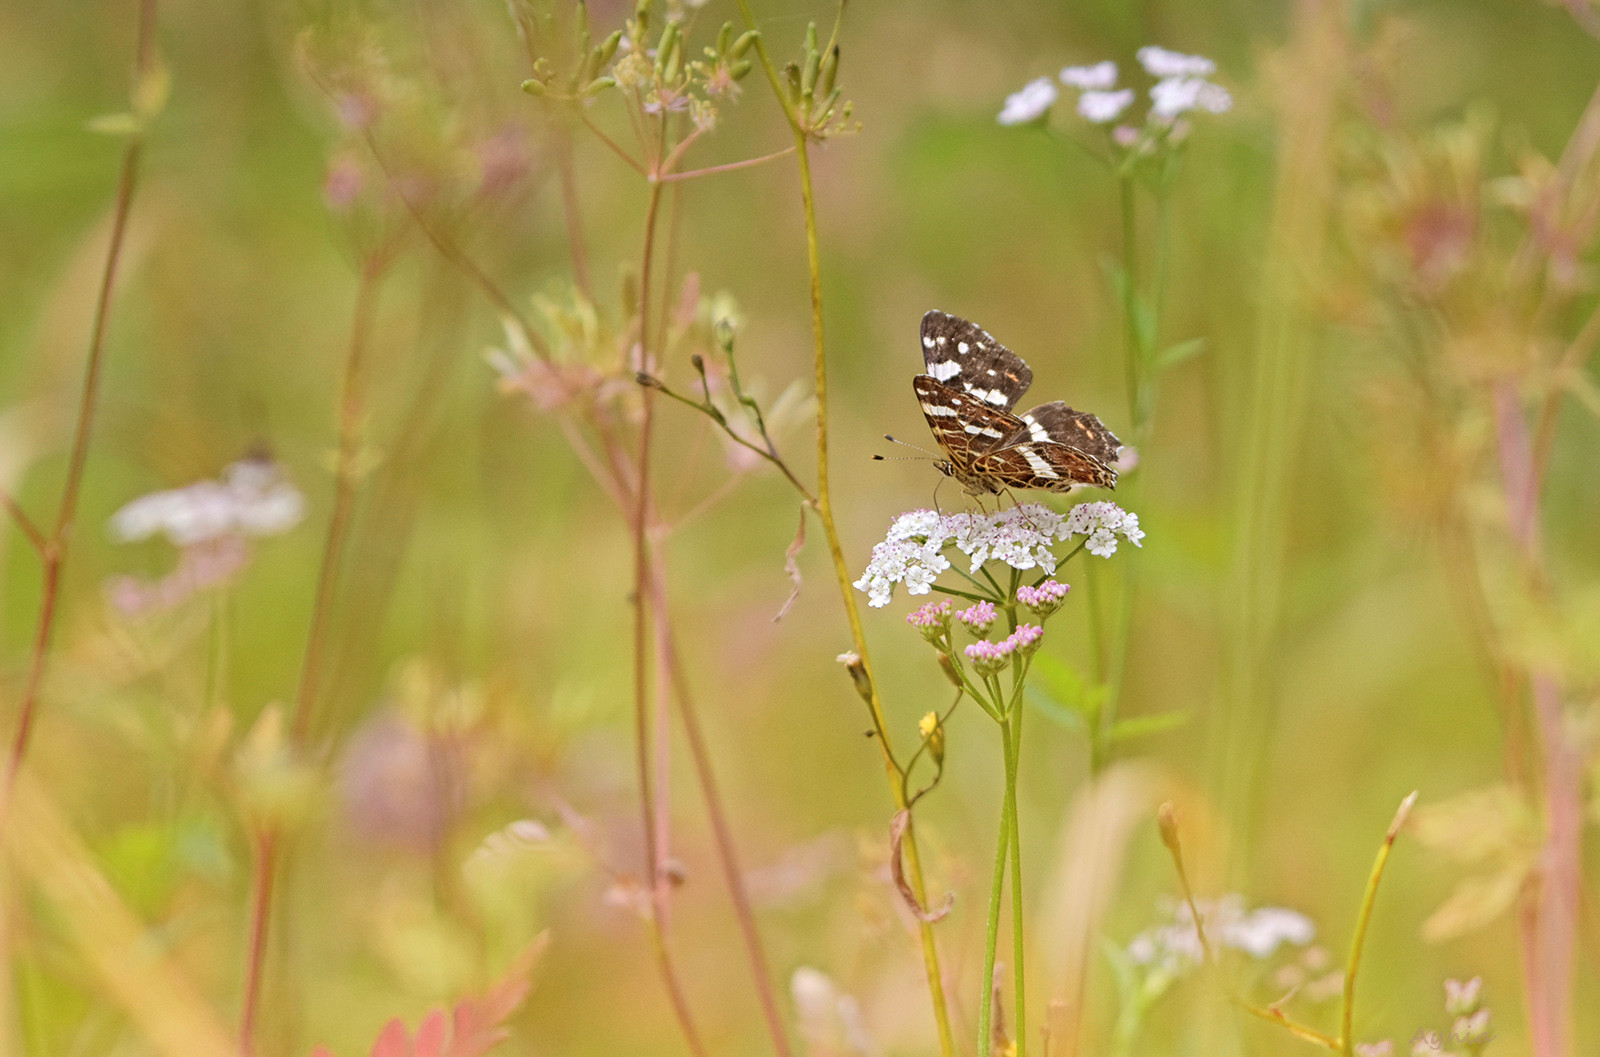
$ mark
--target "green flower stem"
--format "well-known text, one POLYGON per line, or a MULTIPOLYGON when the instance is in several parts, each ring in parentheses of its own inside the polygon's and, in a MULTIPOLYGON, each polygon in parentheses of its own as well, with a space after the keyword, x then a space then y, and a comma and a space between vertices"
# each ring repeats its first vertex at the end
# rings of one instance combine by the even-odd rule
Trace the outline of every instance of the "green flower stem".
MULTIPOLYGON (((994 968, 998 938, 1000 907, 1004 892, 1004 882, 1011 835, 1009 820, 1012 805, 1008 794, 1003 804, 990 895, 985 938, 983 972, 980 984, 982 992, 978 1025, 977 1054, 986 1055, 992 1053, 993 993, 994 968)), ((1008 780, 1011 774, 1010 757, 1010 730, 1008 721, 1000 720, 1008 780)))
POLYGON ((1013 703, 1009 720, 1002 728, 1006 739, 1006 773, 1005 812, 1011 863, 1012 938, 1013 942, 1015 1047, 1017 1057, 1026 1057, 1026 996, 1024 966, 1025 938, 1019 827, 1016 790, 1022 728, 1022 712, 1019 695, 1013 703))
POLYGON ((1344 982, 1341 1010, 1340 1051, 1343 1057, 1352 1057, 1353 1049, 1352 1025, 1355 984, 1365 938, 1370 922, 1378 887, 1396 838, 1418 796, 1415 791, 1403 799, 1375 857, 1364 894, 1350 948, 1344 982))

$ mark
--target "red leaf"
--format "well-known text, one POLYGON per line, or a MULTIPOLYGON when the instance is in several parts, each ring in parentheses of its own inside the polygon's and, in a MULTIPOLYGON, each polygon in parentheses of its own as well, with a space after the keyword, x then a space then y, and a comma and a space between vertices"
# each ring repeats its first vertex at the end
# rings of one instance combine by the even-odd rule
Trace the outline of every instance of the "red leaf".
POLYGON ((404 1023, 398 1016, 387 1022, 374 1044, 369 1057, 411 1057, 411 1046, 404 1023))

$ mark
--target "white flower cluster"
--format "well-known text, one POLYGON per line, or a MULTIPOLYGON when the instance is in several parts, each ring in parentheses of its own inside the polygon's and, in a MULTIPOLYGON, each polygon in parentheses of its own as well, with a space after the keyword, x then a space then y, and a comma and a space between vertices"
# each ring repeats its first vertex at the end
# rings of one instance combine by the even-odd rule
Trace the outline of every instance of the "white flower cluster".
POLYGON ((1002 125, 1015 125, 1031 123, 1043 117, 1058 98, 1058 91, 1048 78, 1040 77, 1029 83, 1018 91, 1009 95, 997 120, 1002 125))
MULTIPOLYGON (((1169 125, 1178 117, 1195 110, 1218 114, 1231 110, 1232 98, 1224 88, 1206 79, 1216 72, 1216 64, 1207 58, 1174 52, 1155 46, 1145 46, 1136 53, 1142 68, 1158 81, 1150 90, 1150 120, 1169 125)), ((1118 68, 1114 62, 1104 61, 1092 65, 1063 67, 1058 76, 1061 83, 1079 92, 1076 108, 1079 115, 1091 124, 1108 125, 1118 120, 1136 98, 1133 88, 1117 88, 1118 68)), ((1009 96, 998 120, 1003 125, 1026 124, 1041 120, 1058 98, 1057 88, 1046 78, 1039 78, 1009 96)))
POLYGON ((916 510, 897 517, 882 542, 874 546, 866 571, 854 586, 868 594, 871 607, 887 606, 897 583, 904 583, 909 594, 929 594, 936 578, 952 566, 943 551, 952 545, 969 559, 972 573, 989 561, 997 561, 1018 570, 1041 569, 1053 575, 1058 563, 1052 547, 1074 536, 1087 536, 1086 549, 1099 557, 1109 557, 1116 551, 1118 534, 1138 547, 1144 537, 1136 516, 1110 502, 1081 503, 1065 516, 1038 504, 1019 505, 993 514, 960 513, 944 515, 932 510, 916 510))
POLYGON ((1116 535, 1120 534, 1135 546, 1141 546, 1145 534, 1140 527, 1137 515, 1126 511, 1109 500, 1078 504, 1069 514, 1066 523, 1067 534, 1088 536, 1086 548, 1090 553, 1108 559, 1117 549, 1116 535))
POLYGON ((1152 106, 1151 112, 1154 117, 1170 120, 1193 110, 1201 110, 1218 115, 1232 108, 1232 98, 1224 88, 1205 79, 1216 72, 1216 64, 1207 58, 1182 54, 1154 46, 1148 46, 1138 50, 1137 57, 1148 74, 1159 79, 1150 91, 1152 106))
MULTIPOLYGON (((1286 943, 1304 947, 1314 939, 1315 927, 1309 918, 1293 910, 1275 907, 1263 907, 1248 912, 1242 896, 1231 894, 1214 901, 1197 901, 1207 939, 1214 947, 1238 950, 1256 959, 1267 959, 1286 943)), ((1203 961, 1203 951, 1188 903, 1178 903, 1173 908, 1172 923, 1146 930, 1132 939, 1127 950, 1129 959, 1137 965, 1153 967, 1175 975, 1203 961)))
POLYGON ((114 513, 109 524, 113 535, 121 541, 139 541, 161 532, 177 547, 187 547, 228 536, 266 536, 280 534, 297 525, 304 515, 304 496, 283 474, 279 466, 268 459, 248 458, 227 466, 220 481, 201 481, 183 488, 149 493, 130 502, 114 513))

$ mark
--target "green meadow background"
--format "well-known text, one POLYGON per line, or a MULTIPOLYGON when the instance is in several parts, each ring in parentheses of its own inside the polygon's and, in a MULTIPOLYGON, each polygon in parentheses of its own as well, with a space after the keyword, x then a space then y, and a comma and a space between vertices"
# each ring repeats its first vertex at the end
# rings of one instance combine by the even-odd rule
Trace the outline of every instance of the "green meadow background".
MULTIPOLYGON (((1558 157, 1595 90, 1600 46, 1561 5, 1521 0, 1398 2, 852 3, 844 16, 840 80, 861 129, 813 148, 829 362, 832 493, 847 558, 856 575, 895 514, 932 503, 939 475, 926 461, 872 462, 886 434, 929 441, 911 390, 920 314, 935 307, 976 320, 1033 365, 1035 397, 1090 409, 1127 436, 1121 318, 1105 265, 1123 251, 1116 179, 1064 137, 995 123, 1005 95, 1070 63, 1133 59, 1145 43, 1213 57, 1235 109, 1196 117, 1172 197, 1163 342, 1204 338, 1202 351, 1163 375, 1151 435, 1119 494, 1148 533, 1141 550, 1066 566, 1074 591, 1045 648, 1074 665, 1090 658, 1085 576, 1132 570, 1124 715, 1186 712, 1181 727, 1125 744, 1092 803, 1084 738, 1040 714, 1020 765, 1034 1031, 1086 957, 1080 1053, 1104 1053, 1115 1001, 1101 942, 1120 945, 1164 915, 1177 883, 1153 821, 1157 803, 1178 803, 1198 888, 1307 913, 1339 964, 1382 833, 1411 789, 1424 807, 1501 781, 1507 770, 1495 679, 1480 659, 1434 520, 1437 466, 1413 455, 1419 405, 1401 398, 1403 355, 1375 318, 1369 145, 1479 121, 1486 177, 1514 176, 1530 154, 1558 157), (1105 903, 1085 956, 1071 930, 1096 885, 1105 903), (1117 834, 1087 853, 1072 840, 1087 812, 1117 834)), ((171 100, 150 129, 107 337, 103 387, 27 774, 61 831, 11 848, 52 847, 100 881, 143 931, 134 956, 78 914, 68 876, 7 866, 0 887, 0 1049, 27 1054, 161 1053, 140 1018, 176 978, 229 1035, 239 1020, 253 861, 237 762, 258 716, 294 698, 333 495, 339 392, 368 220, 328 207, 327 175, 354 143, 296 55, 302 31, 365 36, 382 53, 405 112, 378 134, 444 172, 497 136, 517 163, 505 189, 452 215, 452 237, 521 306, 573 283, 553 124, 520 86, 530 67, 501 2, 170 3, 159 6, 155 41, 171 73, 171 100), (232 585, 136 620, 107 603, 111 578, 170 571, 172 546, 112 540, 108 517, 139 494, 189 484, 265 448, 307 495, 304 522, 262 541, 232 585)), ((554 414, 501 387, 485 353, 506 342, 492 305, 402 214, 391 209, 395 261, 378 286, 367 360, 363 457, 293 839, 286 846, 266 964, 258 1052, 365 1054, 384 1024, 479 992, 542 930, 550 940, 501 1053, 603 1055, 683 1052, 644 926, 616 895, 641 868, 630 677, 632 554, 628 525, 574 457, 554 414), (478 877, 465 864, 488 836, 520 818, 540 821, 549 837, 478 877)), ((851 645, 819 526, 809 526, 799 598, 780 622, 798 503, 774 471, 731 477, 727 449, 690 408, 657 402, 655 462, 673 616, 785 1011, 802 1053, 856 1053, 804 1035, 787 986, 796 968, 815 967, 855 997, 878 1054, 936 1053, 916 941, 887 877, 889 802, 865 712, 834 657, 851 645)), ((46 524, 61 492, 123 143, 85 124, 127 106, 135 3, 0 5, 0 485, 46 524)), ((738 301, 740 373, 765 401, 812 378, 806 259, 796 172, 789 158, 676 185, 661 277, 675 305, 686 278, 738 301)), ((1402 835, 1379 894, 1360 981, 1356 1037, 1396 1041, 1444 1023, 1441 981, 1482 974, 1502 1056, 1529 1053, 1514 912, 1437 943, 1421 927, 1464 878, 1493 872, 1402 835)), ((954 892, 954 912, 935 928, 970 1053, 1001 772, 992 726, 972 707, 950 722, 945 780, 916 813, 932 893, 954 892)), ((688 997, 714 1055, 769 1047, 684 744, 673 741, 671 832, 684 874, 669 931, 688 997)), ((1569 401, 1555 435, 1542 524, 1551 581, 1592 607, 1600 565, 1596 416, 1569 401)), ((614 326, 640 257, 645 186, 581 126, 572 139, 578 205, 599 312, 614 326)), ((1160 1054, 1315 1052, 1188 978, 1154 1009, 1134 1052, 1160 1054)), ((900 596, 864 617, 891 726, 902 746, 949 694, 900 596)), ((11 737, 42 591, 37 556, 10 525, 0 532, 0 709, 11 737)), ((783 149, 789 134, 759 70, 685 163, 704 167, 783 149)), ((1600 930, 1585 877, 1575 997, 1577 1053, 1600 1039, 1600 930)), ((756 13, 776 55, 794 54, 808 21, 832 24, 830 5, 762 3, 756 13)), ((1487 455, 1461 494, 1494 533, 1497 479, 1487 455)), ((809 418, 778 438, 804 480, 815 472, 809 418)), ((1591 307, 1592 247, 1577 247, 1581 310, 1551 325, 1571 337, 1591 307)), ((588 111, 607 134, 631 143, 617 100, 603 94, 588 111)), ((714 0, 695 17, 695 50, 737 9, 714 0)), ((1332 1032, 1336 1006, 1300 997, 1288 1009, 1332 1032)), ((1239 984, 1262 1003, 1282 994, 1264 969, 1239 984)), ((622 25, 621 5, 595 0, 596 36, 622 25)), ((659 369, 683 391, 695 378, 681 350, 659 369)), ((1466 254, 1514 242, 1486 228, 1466 254)))

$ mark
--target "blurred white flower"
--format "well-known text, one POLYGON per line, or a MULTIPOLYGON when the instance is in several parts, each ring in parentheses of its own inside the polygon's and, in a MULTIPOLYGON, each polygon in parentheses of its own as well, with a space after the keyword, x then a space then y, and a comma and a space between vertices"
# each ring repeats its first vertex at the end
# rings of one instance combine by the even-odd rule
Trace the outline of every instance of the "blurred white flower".
MULTIPOLYGON (((1285 908, 1265 907, 1247 912, 1243 896, 1231 894, 1214 901, 1197 901, 1207 938, 1214 947, 1237 950, 1257 959, 1269 958, 1285 943, 1302 946, 1310 943, 1315 934, 1315 925, 1302 914, 1285 908)), ((1130 960, 1139 965, 1152 967, 1176 974, 1203 961, 1203 951, 1188 903, 1177 903, 1173 909, 1172 923, 1149 929, 1134 937, 1127 949, 1130 960)))
POLYGON ((1228 111, 1232 105, 1231 95, 1222 87, 1196 77, 1172 77, 1157 82, 1150 91, 1152 101, 1151 114, 1157 118, 1171 119, 1195 110, 1218 114, 1228 111))
POLYGON ((1059 78, 1063 84, 1086 91, 1110 89, 1116 84, 1118 70, 1116 64, 1108 60, 1093 65, 1081 66, 1069 66, 1060 71, 1059 78))
POLYGON ((1058 90, 1049 78, 1038 78, 1007 97, 1003 108, 997 119, 1000 124, 1009 126, 1030 123, 1043 117, 1058 97, 1058 90))
POLYGON ((1081 94, 1077 106, 1077 112, 1086 120, 1094 124, 1107 124, 1116 120, 1133 101, 1135 94, 1131 88, 1115 91, 1086 91, 1081 94))
POLYGON ((126 542, 142 540, 160 532, 177 547, 186 547, 227 536, 266 536, 280 534, 297 525, 304 515, 304 496, 283 474, 280 466, 268 459, 248 458, 227 466, 220 481, 201 481, 183 488, 154 492, 131 501, 112 515, 110 526, 113 537, 126 542))
POLYGON ((1207 58, 1174 52, 1157 46, 1146 46, 1138 50, 1137 57, 1142 66, 1151 76, 1159 78, 1188 77, 1206 77, 1216 72, 1216 64, 1207 58))
POLYGON ((802 965, 793 972, 790 983, 799 1033, 815 1054, 854 1055, 873 1057, 881 1051, 866 1030, 859 1004, 853 996, 840 990, 828 975, 814 968, 802 965))

